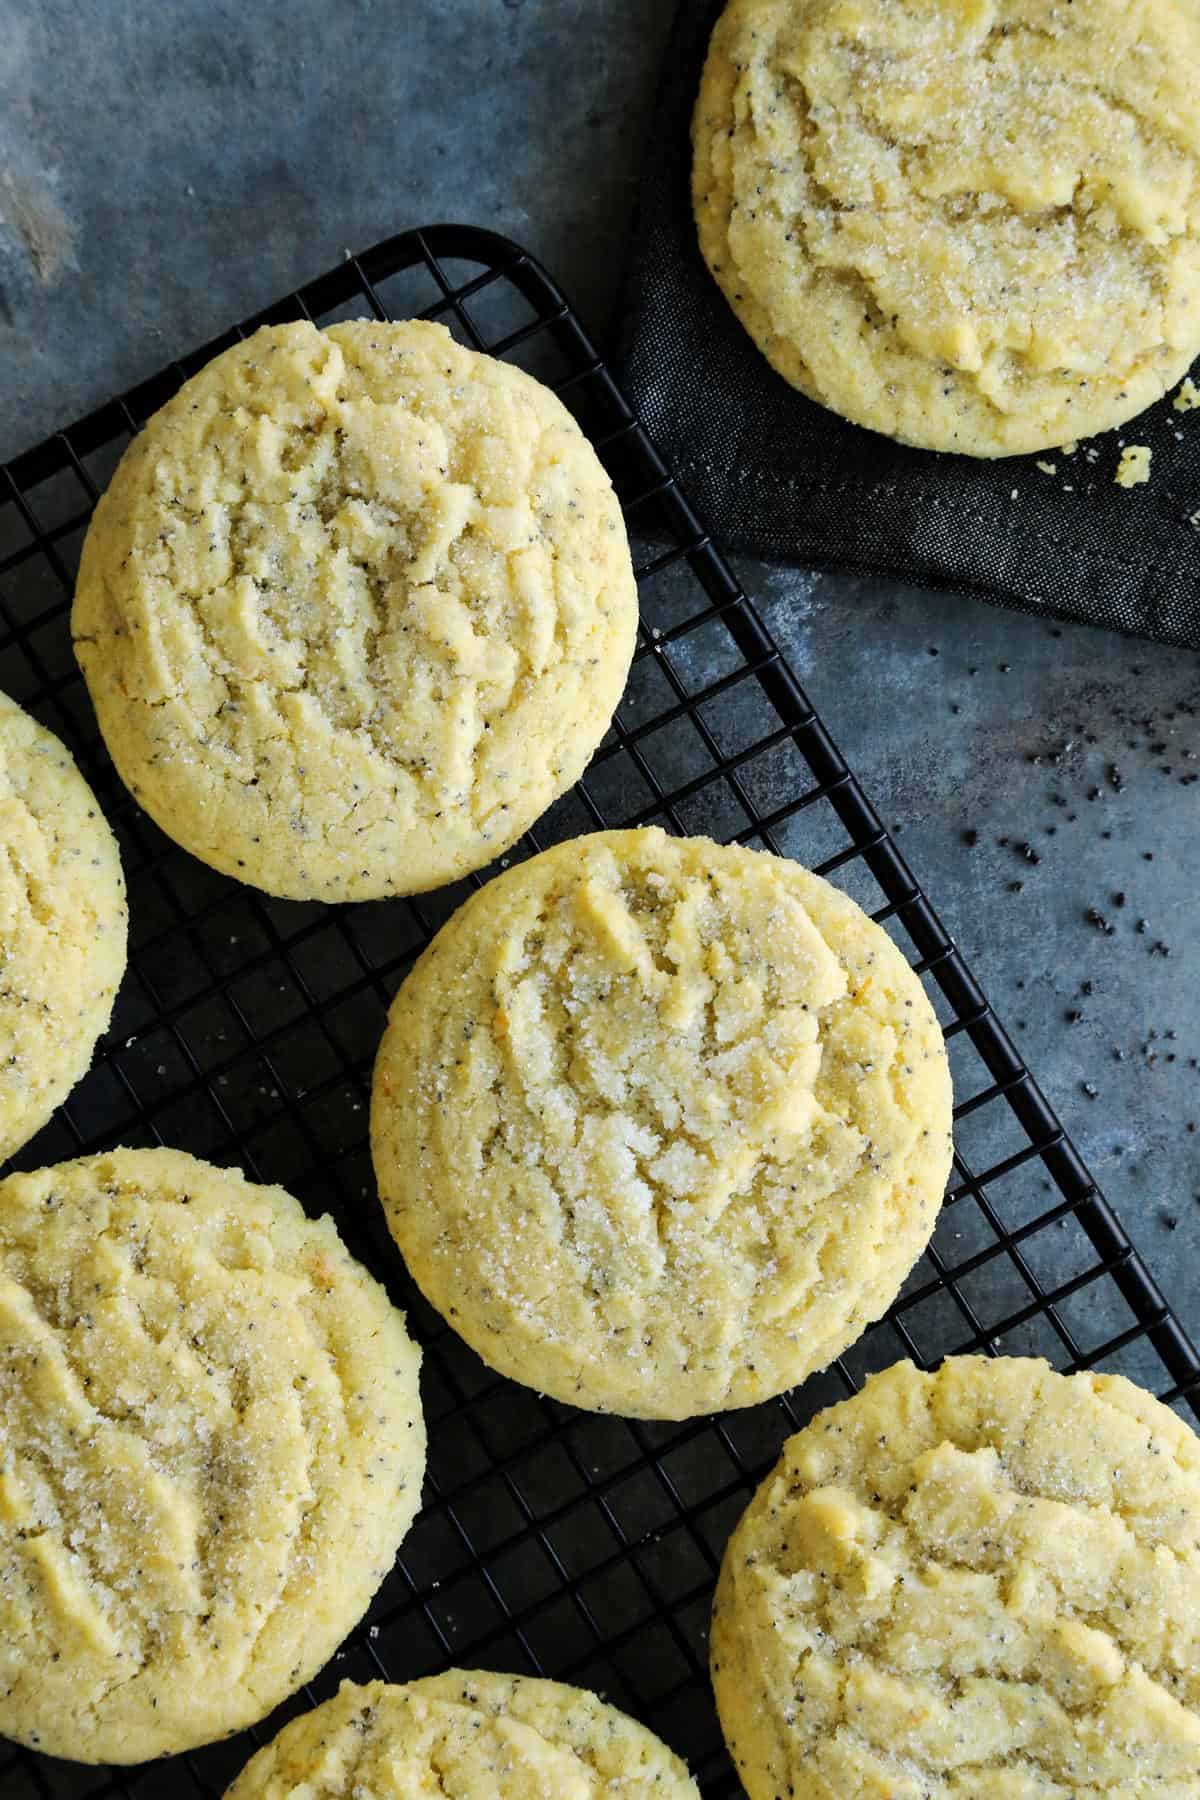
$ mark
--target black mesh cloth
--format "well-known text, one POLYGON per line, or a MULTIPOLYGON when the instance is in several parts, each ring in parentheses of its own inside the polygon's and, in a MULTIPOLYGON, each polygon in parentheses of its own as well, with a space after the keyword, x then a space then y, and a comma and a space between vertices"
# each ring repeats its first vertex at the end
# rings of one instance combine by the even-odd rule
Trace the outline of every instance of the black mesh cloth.
POLYGON ((1200 648, 1200 412, 1175 412, 1171 394, 1127 426, 1085 442, 1070 458, 1060 452, 987 460, 912 449, 850 424, 799 394, 774 373, 734 316, 699 256, 690 203, 690 116, 711 29, 722 9, 720 0, 682 0, 668 48, 649 142, 625 285, 617 360, 629 395, 709 527, 727 548, 769 560, 874 573, 921 585, 967 592, 1026 610, 1200 648), (1152 448, 1151 481, 1130 491, 1113 484, 1122 440, 1152 448), (1038 461, 1056 465, 1052 476, 1037 468, 1038 461))

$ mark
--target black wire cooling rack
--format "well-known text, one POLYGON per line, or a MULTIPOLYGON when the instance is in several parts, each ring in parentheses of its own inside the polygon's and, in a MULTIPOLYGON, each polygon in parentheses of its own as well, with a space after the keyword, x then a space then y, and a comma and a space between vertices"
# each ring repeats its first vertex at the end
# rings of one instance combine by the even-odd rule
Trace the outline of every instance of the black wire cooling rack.
POLYGON ((10 464, 0 476, 0 685, 69 743, 120 837, 131 902, 130 968, 93 1071, 17 1162, 26 1168, 118 1143, 167 1143, 290 1187, 313 1212, 331 1210, 350 1247, 386 1282, 425 1347, 423 1391, 431 1444, 424 1508, 365 1621, 315 1683, 252 1733, 171 1761, 123 1771, 57 1763, 0 1745, 3 1800, 219 1795, 250 1753, 289 1715, 329 1695, 342 1678, 403 1680, 452 1665, 537 1672, 592 1687, 641 1718, 686 1757, 708 1797, 736 1794, 708 1690, 705 1643, 711 1588, 727 1533, 785 1437, 814 1412, 902 1354, 927 1364, 954 1350, 1045 1354, 1059 1367, 1096 1366, 1132 1374, 1182 1411, 1200 1414, 1200 1361, 736 579, 649 441, 557 288, 529 254, 487 231, 443 226, 398 236, 341 266, 10 464), (419 899, 338 908, 269 900, 209 871, 172 845, 135 806, 108 763, 71 650, 67 607, 88 513, 131 435, 189 374, 256 325, 304 316, 321 323, 360 316, 441 318, 463 342, 518 363, 554 386, 594 440, 621 494, 637 561, 643 619, 638 653, 616 722, 580 785, 543 819, 514 856, 595 827, 652 822, 792 854, 844 885, 902 945, 931 992, 950 1045, 957 1099, 955 1172, 935 1238, 888 1317, 830 1370, 783 1399, 714 1418, 661 1426, 577 1413, 492 1375, 429 1310, 406 1277, 375 1198, 367 1141, 368 1078, 389 1002, 410 961, 469 890, 465 883, 419 899))

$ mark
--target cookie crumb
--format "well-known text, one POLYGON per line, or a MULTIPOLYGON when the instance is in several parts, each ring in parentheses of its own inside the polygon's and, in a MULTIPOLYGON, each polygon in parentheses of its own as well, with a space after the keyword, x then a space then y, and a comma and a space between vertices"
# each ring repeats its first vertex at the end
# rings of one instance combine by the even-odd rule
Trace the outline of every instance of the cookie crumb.
POLYGON ((1122 450, 1118 466, 1113 479, 1116 485, 1128 489, 1150 482, 1151 449, 1144 445, 1129 445, 1122 450))

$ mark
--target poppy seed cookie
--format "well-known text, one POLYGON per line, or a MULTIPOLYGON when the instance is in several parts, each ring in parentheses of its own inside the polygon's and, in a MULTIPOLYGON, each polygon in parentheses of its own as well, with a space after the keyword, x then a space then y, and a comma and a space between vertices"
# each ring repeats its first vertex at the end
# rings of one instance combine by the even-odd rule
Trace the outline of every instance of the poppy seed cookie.
POLYGON ((713 1679, 725 1737, 750 1800, 886 1794, 898 1800, 1139 1799, 1200 1793, 1200 1440, 1167 1408, 1120 1376, 1056 1374, 1040 1360, 961 1357, 926 1375, 903 1362, 871 1378, 860 1394, 823 1412, 789 1442, 728 1542, 716 1595, 710 1638, 713 1679))
POLYGON ((368 1795, 375 1800, 405 1800, 428 1793, 449 1800, 698 1800, 698 1790, 681 1761, 648 1730, 592 1693, 552 1681, 480 1671, 453 1670, 402 1686, 343 1683, 334 1699, 292 1721, 253 1758, 227 1793, 226 1800, 345 1800, 368 1795))
POLYGON ((693 198, 702 253, 737 316, 776 370, 805 394, 857 423, 917 446, 990 457, 1055 446, 1127 421, 1165 393, 1200 352, 1200 11, 1187 0, 732 0, 713 33, 694 118, 693 198))
POLYGON ((888 1306, 931 1233, 950 1164, 951 1085, 942 1034, 921 985, 892 941, 848 897, 792 862, 764 853, 646 829, 598 834, 562 844, 502 874, 469 899, 424 952, 395 998, 374 1074, 371 1147, 390 1228, 424 1294, 492 1367, 568 1403, 635 1416, 673 1419, 764 1400, 829 1362, 888 1306))
POLYGON ((329 1219, 310 1222, 291 1196, 172 1150, 119 1150, 0 1182, 0 1733, 49 1754, 89 1762, 137 1762, 204 1743, 256 1722, 318 1670, 365 1611, 419 1505, 425 1443, 418 1389, 418 1353, 381 1287, 347 1253, 329 1219))
POLYGON ((107 1028, 126 959, 127 907, 118 847, 100 809, 65 747, 12 701, 0 693, 0 1165, 38 1131, 87 1070, 97 1040, 107 1028))
POLYGON ((129 448, 97 509, 85 544, 72 620, 77 652, 117 771, 165 832, 213 867, 280 896, 340 901, 416 892, 448 882, 501 854, 579 775, 610 722, 632 657, 638 607, 629 549, 616 496, 592 448, 559 399, 521 370, 461 347, 437 324, 351 322, 320 331, 305 322, 266 328, 216 358, 155 415, 129 448))

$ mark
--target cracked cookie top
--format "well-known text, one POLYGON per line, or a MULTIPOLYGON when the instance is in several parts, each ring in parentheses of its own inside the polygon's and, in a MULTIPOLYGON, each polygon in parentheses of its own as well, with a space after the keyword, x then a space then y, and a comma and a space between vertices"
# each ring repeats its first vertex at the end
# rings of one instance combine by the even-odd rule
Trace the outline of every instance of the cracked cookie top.
POLYGON ((728 1543, 715 1599, 711 1636, 712 1674, 725 1735, 750 1800, 821 1800, 830 1795, 888 1795, 897 1800, 1183 1800, 1200 1792, 1200 1441, 1172 1412, 1126 1379, 1087 1373, 1064 1378, 1039 1360, 962 1357, 927 1375, 903 1362, 872 1378, 859 1395, 820 1414, 789 1442, 728 1543))
POLYGON ((1200 351, 1200 15, 1191 0, 732 0, 713 35, 693 122, 693 196, 702 253, 735 312, 775 368, 797 388, 851 420, 918 446, 990 457, 1047 447, 1122 423, 1161 396, 1200 351))
POLYGON ((579 774, 610 722, 633 654, 638 598, 617 498, 592 448, 557 397, 522 371, 461 347, 440 325, 352 322, 320 331, 305 322, 265 328, 215 359, 150 421, 123 458, 86 539, 72 621, 76 647, 113 761, 134 794, 166 832, 211 866, 278 895, 347 901, 423 890, 481 866, 506 849, 579 774))
POLYGON ((116 842, 93 796, 64 746, 12 701, 0 693, 0 1165, 38 1131, 87 1070, 98 1038, 107 1027, 126 960, 127 910, 123 877, 116 842))
POLYGON ((442 929, 397 993, 376 1065, 372 1109, 374 1164, 391 1228, 419 1285, 459 1333, 495 1368, 571 1404, 643 1417, 678 1418, 763 1400, 826 1364, 889 1304, 931 1232, 950 1165, 951 1084, 941 1031, 921 985, 892 941, 848 898, 798 865, 768 854, 650 830, 602 833, 551 849, 488 883, 442 929))
POLYGON ((203 1744, 258 1720, 312 1675, 366 1609, 419 1505, 425 1443, 418 1391, 418 1353, 382 1289, 349 1255, 328 1218, 311 1223, 291 1196, 172 1150, 119 1150, 0 1182, 0 1733, 49 1754, 90 1762, 136 1762, 203 1744))
POLYGON ((342 1684, 336 1697, 288 1724, 249 1764, 228 1792, 227 1800, 348 1800, 369 1794, 373 1800, 409 1800, 416 1795, 442 1796, 446 1800, 681 1800, 698 1800, 698 1791, 682 1762, 651 1732, 591 1692, 547 1680, 479 1671, 453 1670, 403 1686, 342 1684))

